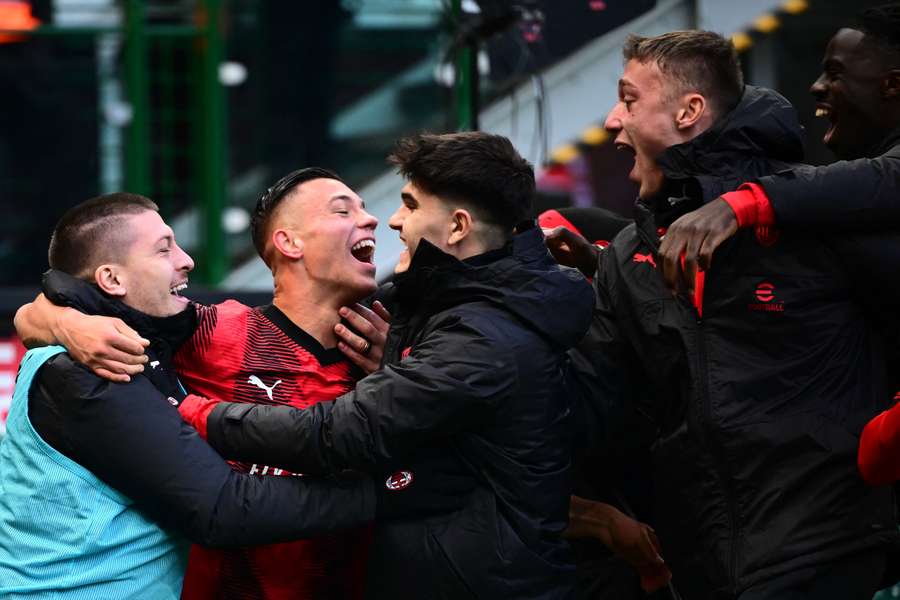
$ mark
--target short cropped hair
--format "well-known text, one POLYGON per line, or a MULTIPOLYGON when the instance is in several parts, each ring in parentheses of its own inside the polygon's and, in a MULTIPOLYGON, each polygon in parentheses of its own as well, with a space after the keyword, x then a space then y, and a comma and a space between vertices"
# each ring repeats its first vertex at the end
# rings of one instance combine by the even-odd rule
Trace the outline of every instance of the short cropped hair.
POLYGON ((900 2, 892 3, 869 8, 864 10, 857 16, 854 28, 865 34, 866 40, 872 42, 877 48, 883 52, 893 65, 900 63, 900 2))
POLYGON ((126 217, 149 211, 158 212, 158 206, 146 197, 129 193, 119 192, 96 197, 81 203, 67 211, 58 222, 51 237, 48 253, 48 260, 50 267, 82 279, 91 280, 95 269, 103 264, 120 260, 127 243, 127 230, 123 230, 122 222, 126 217))
POLYGON ((397 167, 400 174, 419 188, 446 201, 460 202, 473 212, 475 216, 500 229, 506 238, 510 237, 515 226, 531 214, 535 191, 534 171, 531 164, 519 155, 507 137, 481 132, 463 132, 447 134, 420 134, 400 140, 388 161, 397 167))
POLYGON ((309 167, 296 170, 286 175, 280 179, 263 194, 258 201, 251 217, 250 227, 252 240, 259 255, 267 265, 271 267, 266 251, 271 222, 283 200, 288 197, 293 190, 303 183, 318 179, 331 179, 344 182, 337 174, 330 170, 318 167, 309 167))
POLYGON ((743 93, 744 82, 739 59, 731 41, 714 32, 699 30, 675 31, 652 37, 629 35, 623 48, 625 61, 636 60, 642 63, 655 62, 661 72, 673 78, 681 87, 682 92, 697 91, 710 101, 717 117, 731 111, 738 103, 743 93))

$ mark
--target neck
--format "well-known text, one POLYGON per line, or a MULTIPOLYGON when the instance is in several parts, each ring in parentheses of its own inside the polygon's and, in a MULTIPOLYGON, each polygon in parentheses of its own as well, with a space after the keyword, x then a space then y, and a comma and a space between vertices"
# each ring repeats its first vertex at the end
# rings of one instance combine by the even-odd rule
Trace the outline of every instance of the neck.
POLYGON ((344 304, 337 295, 326 293, 322 286, 309 285, 307 281, 297 281, 295 277, 276 277, 273 304, 280 310, 295 324, 319 342, 326 349, 335 347, 338 343, 333 329, 340 320, 338 309, 344 304))
POLYGON ((503 247, 506 242, 495 235, 469 235, 458 244, 458 247, 451 253, 460 261, 489 252, 503 247))

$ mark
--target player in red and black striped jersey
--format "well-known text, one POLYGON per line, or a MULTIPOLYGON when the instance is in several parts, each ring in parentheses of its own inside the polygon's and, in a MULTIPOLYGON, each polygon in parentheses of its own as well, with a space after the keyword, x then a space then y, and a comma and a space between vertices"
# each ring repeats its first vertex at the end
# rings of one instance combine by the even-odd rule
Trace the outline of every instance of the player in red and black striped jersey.
MULTIPOLYGON (((301 408, 335 398, 353 388, 363 373, 338 349, 341 307, 352 304, 375 291, 373 256, 376 219, 366 212, 361 199, 332 173, 318 169, 302 169, 283 178, 260 199, 252 220, 253 241, 273 273, 275 285, 273 305, 252 309, 234 301, 199 308, 196 334, 176 354, 176 367, 188 389, 200 395, 240 402, 288 405, 301 408)), ((340 599, 361 597, 369 533, 368 529, 275 545, 250 547, 234 550, 215 550, 196 546, 192 548, 182 598, 189 600, 233 598, 259 598, 267 600, 340 599)), ((297 476, 275 465, 231 463, 236 470, 261 476, 297 476)), ((345 350, 370 369, 376 368, 375 361, 343 345, 345 350)), ((347 333, 354 344, 362 339, 347 333)))
MULTIPOLYGON (((302 408, 334 398, 352 389, 361 375, 378 367, 387 327, 387 313, 376 303, 374 313, 356 305, 366 318, 347 308, 375 291, 374 230, 378 221, 365 211, 363 201, 333 173, 320 169, 301 169, 283 178, 262 196, 251 221, 255 247, 273 272, 275 287, 273 305, 255 309, 230 301, 215 306, 197 307, 197 328, 175 357, 184 384, 194 393, 239 402, 289 405, 302 408), (357 336, 341 323, 342 316, 365 337, 357 336)), ((224 551, 193 547, 181 597, 187 600, 241 598, 257 598, 267 600, 343 599, 360 597, 369 533, 363 530, 280 544, 224 551)), ((138 335, 123 324, 81 321, 64 335, 51 331, 47 343, 65 339, 76 357, 89 364, 91 352, 80 351, 79 344, 106 327, 129 332, 116 350, 99 353, 120 358, 130 352, 138 353, 124 371, 92 365, 99 375, 124 379, 139 372, 143 351, 138 335)), ((232 463, 233 469, 259 477, 299 476, 272 465, 232 463)), ((35 327, 57 321, 55 315, 33 323, 35 327)), ((186 280, 169 290, 177 296, 186 285, 186 280)))
MULTIPOLYGON (((192 339, 181 348, 174 361, 183 383, 191 390, 203 396, 267 404, 283 404, 303 408, 324 400, 331 400, 353 388, 359 372, 336 347, 328 349, 290 320, 274 305, 252 309, 233 300, 218 305, 198 307, 198 328, 192 339)), ((310 598, 361 598, 368 531, 343 532, 313 539, 230 550, 211 549, 198 546, 192 548, 182 594, 183 599, 216 598, 263 598, 271 600, 310 598)), ((231 463, 237 471, 262 476, 290 476, 295 475, 274 465, 231 463)))

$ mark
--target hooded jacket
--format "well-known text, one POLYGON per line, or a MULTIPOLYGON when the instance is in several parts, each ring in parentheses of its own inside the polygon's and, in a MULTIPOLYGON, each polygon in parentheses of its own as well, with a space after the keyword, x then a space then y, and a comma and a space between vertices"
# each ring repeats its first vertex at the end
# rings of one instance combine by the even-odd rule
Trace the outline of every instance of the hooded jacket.
POLYGON ((591 332, 582 347, 592 368, 580 381, 591 385, 582 395, 595 403, 621 398, 643 431, 655 429, 653 446, 656 528, 679 589, 687 598, 733 598, 754 585, 800 568, 896 542, 898 536, 891 489, 866 487, 856 472, 856 449, 863 424, 882 409, 888 393, 884 353, 877 331, 879 313, 869 312, 863 286, 869 266, 856 257, 884 244, 894 269, 900 268, 899 246, 886 239, 827 239, 766 229, 743 231, 721 246, 694 299, 669 293, 658 270, 659 228, 666 228, 674 219, 746 181, 789 166, 802 158, 801 131, 791 104, 772 91, 747 86, 739 105, 709 130, 686 143, 669 148, 658 161, 667 179, 665 194, 636 204, 636 224, 625 229, 601 256, 595 282, 598 306, 591 332))
POLYGON ((355 390, 331 403, 321 403, 304 410, 247 404, 219 404, 206 419, 209 442, 225 456, 262 461, 307 473, 346 468, 370 469, 378 463, 403 464, 405 454, 426 444, 465 463, 480 482, 461 510, 452 514, 376 525, 366 592, 371 598, 568 598, 573 594, 574 570, 568 546, 559 536, 567 522, 570 485, 572 410, 565 379, 566 350, 578 342, 589 327, 593 297, 589 286, 578 272, 557 266, 546 250, 539 228, 517 235, 509 246, 461 262, 422 240, 408 271, 395 279, 393 314, 383 369, 360 381, 355 390))

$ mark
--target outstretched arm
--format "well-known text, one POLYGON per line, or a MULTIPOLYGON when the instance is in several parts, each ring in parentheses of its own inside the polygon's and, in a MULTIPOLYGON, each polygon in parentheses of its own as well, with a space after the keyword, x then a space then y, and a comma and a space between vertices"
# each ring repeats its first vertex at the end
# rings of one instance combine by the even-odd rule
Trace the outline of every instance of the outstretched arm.
POLYGON ((879 157, 837 162, 821 167, 802 166, 761 178, 758 182, 770 200, 777 225, 786 229, 798 228, 831 231, 897 230, 900 222, 900 147, 896 147, 879 157))
POLYGON ((777 226, 784 229, 837 232, 892 231, 900 228, 900 148, 895 148, 880 157, 837 162, 830 165, 816 167, 804 165, 763 177, 721 197, 678 219, 669 227, 660 249, 664 277, 668 286, 675 291, 682 283, 687 290, 691 288, 697 271, 709 269, 716 249, 740 228, 763 226, 777 226))
POLYGON ((209 402, 190 398, 180 407, 183 416, 202 433, 206 432, 210 444, 226 458, 280 465, 304 473, 337 472, 345 468, 370 470, 376 465, 388 463, 412 449, 491 418, 493 406, 507 398, 514 390, 518 377, 512 358, 461 319, 452 318, 429 333, 400 363, 388 366, 360 381, 355 390, 331 402, 321 402, 302 410, 291 407, 209 402))
POLYGON ((130 499, 161 525, 177 530, 196 543, 211 546, 241 546, 285 541, 352 527, 372 520, 375 515, 375 486, 368 476, 352 475, 342 479, 249 476, 236 472, 185 423, 164 395, 144 376, 137 376, 128 384, 116 384, 99 378, 62 353, 43 366, 32 388, 31 412, 37 426, 58 449, 130 499), (41 405, 49 407, 40 413, 41 405))

